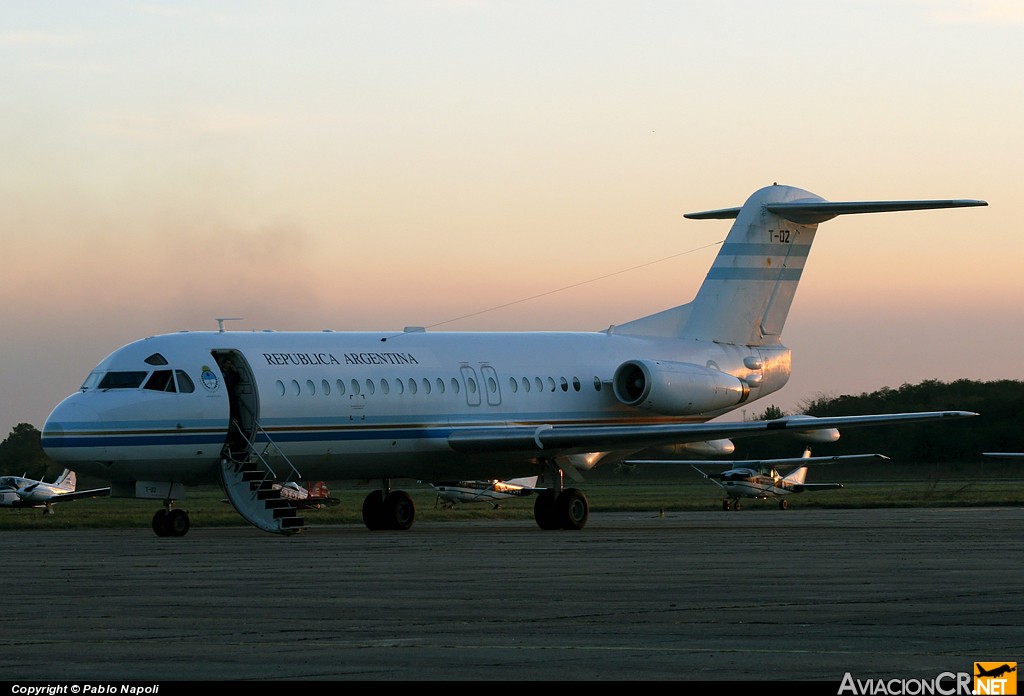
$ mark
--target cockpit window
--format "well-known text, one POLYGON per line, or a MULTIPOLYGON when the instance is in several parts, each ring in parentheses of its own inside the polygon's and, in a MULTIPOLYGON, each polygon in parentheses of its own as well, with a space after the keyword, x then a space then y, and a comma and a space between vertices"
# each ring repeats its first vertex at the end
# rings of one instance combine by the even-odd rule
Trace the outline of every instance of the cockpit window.
POLYGON ((184 393, 193 393, 195 388, 194 384, 190 377, 183 370, 175 370, 179 392, 184 393))
POLYGON ((144 359, 146 363, 151 365, 158 366, 167 365, 168 361, 160 353, 156 353, 144 359))
POLYGON ((101 371, 93 371, 88 376, 80 388, 83 391, 94 388, 96 388, 104 373, 101 371))
POLYGON ((131 389, 140 387, 148 373, 145 371, 111 371, 105 374, 97 386, 98 389, 131 389))
POLYGON ((168 392, 175 392, 175 384, 173 379, 171 370, 156 370, 147 381, 144 388, 148 390, 168 392))

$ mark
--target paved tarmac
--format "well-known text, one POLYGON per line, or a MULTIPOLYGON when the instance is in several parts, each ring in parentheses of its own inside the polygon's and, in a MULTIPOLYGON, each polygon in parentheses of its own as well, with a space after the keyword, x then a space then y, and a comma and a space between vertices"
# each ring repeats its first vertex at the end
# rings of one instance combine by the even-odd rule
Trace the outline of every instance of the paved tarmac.
POLYGON ((542 532, 532 522, 472 521, 419 523, 408 532, 370 532, 359 525, 315 527, 293 537, 279 537, 248 528, 194 528, 185 538, 158 538, 146 530, 6 531, 1 534, 0 664, 6 680, 127 680, 161 682, 181 680, 812 680, 839 683, 847 672, 857 679, 932 679, 944 672, 971 672, 974 661, 1024 661, 1024 509, 768 510, 595 514, 581 532, 542 532))

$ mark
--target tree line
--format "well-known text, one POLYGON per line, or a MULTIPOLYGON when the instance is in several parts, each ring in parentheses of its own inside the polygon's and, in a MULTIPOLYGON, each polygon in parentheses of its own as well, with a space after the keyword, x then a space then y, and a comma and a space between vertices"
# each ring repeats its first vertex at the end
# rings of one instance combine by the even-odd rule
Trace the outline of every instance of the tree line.
MULTIPOLYGON (((853 395, 830 396, 821 394, 800 404, 796 412, 818 417, 930 411, 969 411, 980 415, 956 420, 842 429, 839 442, 815 446, 815 454, 881 453, 893 459, 931 463, 979 460, 984 452, 1001 451, 1024 452, 1024 381, 1006 380, 984 382, 962 379, 950 382, 932 380, 853 395)), ((765 438, 764 448, 757 442, 758 457, 795 456, 792 441, 785 443, 765 438)), ((770 405, 760 417, 777 417, 785 414, 770 405)))

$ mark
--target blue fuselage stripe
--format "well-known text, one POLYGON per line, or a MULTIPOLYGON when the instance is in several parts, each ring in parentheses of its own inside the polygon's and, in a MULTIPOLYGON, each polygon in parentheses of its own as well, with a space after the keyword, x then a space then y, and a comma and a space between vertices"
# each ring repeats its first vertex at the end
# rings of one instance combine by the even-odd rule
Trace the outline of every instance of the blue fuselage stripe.
MULTIPOLYGON (((191 434, 187 433, 141 434, 110 432, 85 435, 72 435, 42 438, 42 447, 54 449, 65 448, 97 448, 119 446, 167 446, 224 444, 226 434, 191 434)), ((270 439, 278 443, 375 440, 388 439, 400 440, 448 438, 453 428, 356 429, 346 428, 334 430, 309 430, 275 431, 270 433, 270 439)), ((255 438, 256 444, 265 444, 269 439, 261 434, 255 438)))

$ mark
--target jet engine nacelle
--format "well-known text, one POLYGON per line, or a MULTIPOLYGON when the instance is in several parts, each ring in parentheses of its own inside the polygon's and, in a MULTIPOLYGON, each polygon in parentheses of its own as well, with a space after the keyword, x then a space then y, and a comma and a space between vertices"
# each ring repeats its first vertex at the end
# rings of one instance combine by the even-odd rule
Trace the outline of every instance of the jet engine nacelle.
POLYGON ((616 397, 623 404, 667 415, 692 415, 731 407, 743 402, 749 397, 749 385, 732 375, 691 363, 647 360, 632 360, 624 363, 617 368, 613 378, 613 390, 616 397))

